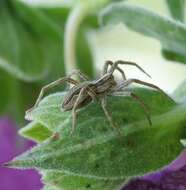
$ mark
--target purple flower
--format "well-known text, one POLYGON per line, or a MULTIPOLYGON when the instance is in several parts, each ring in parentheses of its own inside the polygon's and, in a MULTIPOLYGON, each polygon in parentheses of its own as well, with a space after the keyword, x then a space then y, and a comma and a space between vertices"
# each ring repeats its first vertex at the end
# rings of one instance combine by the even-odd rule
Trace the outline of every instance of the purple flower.
MULTIPOLYGON (((17 132, 15 124, 9 119, 7 118, 4 118, 0 119, 0 164, 9 161, 30 147, 34 146, 33 142, 29 141, 26 140, 17 135, 17 132)), ((40 176, 36 171, 30 170, 18 170, 14 169, 4 168, 0 167, 0 190, 39 190, 43 187, 40 181, 40 176)))
POLYGON ((178 158, 169 165, 161 170, 147 175, 130 180, 128 184, 123 187, 122 190, 186 190, 186 149, 185 149, 178 158))

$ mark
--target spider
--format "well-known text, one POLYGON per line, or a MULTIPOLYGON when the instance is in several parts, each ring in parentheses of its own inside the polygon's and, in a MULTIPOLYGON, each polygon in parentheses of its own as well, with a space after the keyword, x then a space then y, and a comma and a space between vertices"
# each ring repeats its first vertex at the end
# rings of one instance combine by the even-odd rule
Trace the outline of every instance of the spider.
POLYGON ((135 83, 151 87, 159 91, 164 95, 170 97, 161 89, 157 86, 153 84, 142 81, 134 78, 130 79, 126 79, 125 73, 118 65, 128 65, 135 66, 149 77, 151 76, 145 72, 139 65, 133 62, 119 60, 115 62, 110 61, 106 61, 103 70, 102 75, 98 80, 89 81, 88 77, 86 76, 78 70, 76 70, 66 77, 61 78, 43 87, 35 104, 31 110, 36 108, 41 100, 45 92, 50 89, 58 85, 60 85, 66 82, 73 85, 66 94, 62 103, 61 108, 62 111, 68 111, 72 110, 72 129, 71 133, 73 133, 75 129, 77 116, 77 110, 83 107, 93 101, 98 101, 100 102, 106 117, 110 123, 113 128, 117 128, 112 118, 111 113, 107 109, 107 96, 129 96, 139 103, 142 108, 143 108, 147 118, 150 125, 152 124, 149 113, 148 108, 141 98, 132 92, 127 90, 127 88, 130 84, 135 83), (122 74, 122 82, 118 83, 115 81, 113 73, 117 70, 122 74), (80 82, 72 78, 73 75, 78 75, 82 82, 80 82))

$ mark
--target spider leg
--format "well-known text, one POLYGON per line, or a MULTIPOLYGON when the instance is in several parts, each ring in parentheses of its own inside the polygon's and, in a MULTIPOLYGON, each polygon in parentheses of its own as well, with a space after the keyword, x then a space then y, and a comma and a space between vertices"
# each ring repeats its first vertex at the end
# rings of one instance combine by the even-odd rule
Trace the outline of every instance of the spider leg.
POLYGON ((72 128, 71 133, 72 135, 76 127, 77 112, 76 110, 78 106, 81 101, 82 96, 83 96, 87 89, 87 87, 83 87, 85 88, 82 88, 77 98, 72 110, 72 128))
POLYGON ((70 77, 74 75, 78 75, 80 78, 81 79, 84 81, 90 80, 88 78, 88 77, 79 70, 77 70, 73 71, 70 75, 70 77))
POLYGON ((111 67, 109 72, 112 73, 114 72, 116 68, 119 64, 128 65, 135 66, 136 67, 144 73, 149 77, 151 78, 151 76, 143 69, 137 64, 133 62, 127 61, 117 60, 119 61, 114 62, 113 66, 111 67))
POLYGON ((106 98, 105 97, 101 99, 101 105, 105 114, 105 115, 113 128, 116 129, 117 129, 117 126, 114 124, 111 114, 107 109, 107 105, 106 98))
POLYGON ((69 77, 63 77, 65 78, 61 78, 55 81, 54 81, 51 83, 47 85, 42 88, 38 97, 36 101, 36 102, 32 108, 26 111, 26 113, 30 112, 32 110, 37 107, 39 103, 44 95, 45 92, 54 87, 64 83, 65 82, 67 82, 75 85, 79 84, 77 83, 79 82, 69 77))
MULTIPOLYGON (((108 72, 108 68, 110 64, 112 66, 114 63, 113 62, 108 60, 107 62, 106 60, 103 70, 103 75, 107 73, 108 72)), ((123 70, 117 66, 116 66, 114 70, 116 69, 117 70, 121 73, 123 79, 126 80, 126 78, 125 74, 123 70)))
POLYGON ((131 97, 140 104, 140 105, 143 109, 144 111, 150 126, 152 125, 151 116, 150 118, 149 108, 140 97, 133 93, 131 93, 131 97))
POLYGON ((166 97, 167 97, 173 101, 173 102, 175 101, 162 90, 162 89, 155 85, 144 81, 142 81, 138 79, 129 79, 125 81, 118 85, 115 90, 117 91, 122 89, 128 86, 133 83, 135 83, 139 84, 153 88, 157 90, 166 97))
POLYGON ((110 95, 117 96, 124 96, 122 97, 127 96, 129 96, 133 98, 134 100, 138 102, 143 109, 148 120, 150 126, 151 125, 152 125, 151 119, 150 117, 149 108, 140 97, 133 93, 128 91, 118 91, 114 92, 110 95))

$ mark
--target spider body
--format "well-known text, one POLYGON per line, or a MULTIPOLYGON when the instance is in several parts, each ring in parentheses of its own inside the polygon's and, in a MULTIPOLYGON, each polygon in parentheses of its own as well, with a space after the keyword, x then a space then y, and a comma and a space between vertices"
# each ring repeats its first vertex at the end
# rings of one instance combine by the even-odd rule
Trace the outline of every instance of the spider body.
POLYGON ((149 83, 136 79, 126 79, 125 73, 118 65, 122 64, 135 66, 143 72, 150 77, 140 66, 133 62, 123 61, 120 60, 115 62, 110 61, 106 61, 104 66, 102 75, 99 79, 91 81, 83 74, 79 70, 75 71, 67 77, 61 78, 43 87, 37 100, 33 108, 37 107, 44 94, 45 91, 55 86, 63 84, 65 82, 67 82, 74 85, 69 90, 66 94, 62 103, 61 108, 62 111, 72 111, 72 132, 74 131, 76 124, 77 114, 77 110, 87 105, 92 101, 96 101, 100 102, 107 119, 110 122, 111 126, 115 128, 116 126, 113 121, 110 113, 107 109, 107 102, 106 100, 107 96, 129 96, 139 103, 144 110, 150 125, 151 125, 151 120, 149 115, 149 111, 142 99, 132 92, 127 89, 128 85, 135 83, 147 86, 155 89, 159 91, 164 95, 170 98, 166 93, 157 86, 153 84, 149 83), (118 83, 116 81, 113 74, 115 70, 119 71, 121 74, 123 79, 122 82, 118 83), (83 81, 78 81, 71 78, 74 74, 78 75, 83 81))
MULTIPOLYGON (((62 110, 64 111, 68 111, 73 109, 74 104, 77 100, 79 94, 82 88, 83 87, 87 86, 87 87, 91 88, 91 84, 88 82, 84 82, 79 84, 76 86, 72 86, 74 87, 70 88, 66 95, 65 94, 64 99, 62 105, 62 110)), ((77 106, 77 108, 80 108, 86 105, 92 101, 92 100, 91 96, 87 93, 86 95, 85 93, 83 97, 82 95, 81 102, 80 100, 77 106)))
POLYGON ((108 74, 106 75, 105 75, 99 79, 98 80, 90 81, 83 82, 77 85, 78 86, 73 86, 67 93, 64 98, 62 105, 62 110, 64 111, 68 111, 73 109, 74 104, 77 100, 79 94, 82 88, 86 88, 88 93, 84 93, 81 99, 78 103, 77 107, 78 109, 90 103, 94 98, 95 96, 95 99, 98 99, 106 95, 112 91, 114 87, 116 87, 117 84, 113 76, 114 75, 108 74), (92 92, 92 97, 91 95, 92 92))

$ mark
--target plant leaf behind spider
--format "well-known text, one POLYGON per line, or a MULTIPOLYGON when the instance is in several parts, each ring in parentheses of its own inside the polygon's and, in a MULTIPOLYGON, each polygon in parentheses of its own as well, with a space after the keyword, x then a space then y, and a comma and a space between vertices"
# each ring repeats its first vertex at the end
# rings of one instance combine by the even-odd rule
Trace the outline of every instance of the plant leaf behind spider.
POLYGON ((77 185, 80 190, 88 189, 95 190, 103 189, 107 190, 116 188, 122 184, 126 179, 132 176, 141 175, 148 172, 156 170, 166 165, 178 156, 183 147, 180 142, 180 139, 185 139, 186 133, 185 121, 186 109, 186 104, 176 104, 164 97, 158 92, 147 89, 140 88, 133 91, 142 98, 149 107, 152 120, 152 126, 149 126, 143 111, 139 105, 130 98, 126 97, 108 97, 108 110, 111 111, 113 119, 120 128, 121 133, 120 135, 112 129, 103 112, 99 103, 95 102, 79 110, 76 130, 72 137, 70 134, 72 124, 71 121, 71 112, 61 112, 60 107, 65 93, 57 93, 44 98, 37 109, 36 109, 26 117, 37 123, 40 123, 49 130, 55 132, 59 132, 59 138, 50 138, 31 150, 19 156, 7 164, 12 167, 25 168, 35 168, 45 172, 44 182, 54 185, 60 189, 64 188, 68 190, 73 189, 73 185, 77 185), (45 170, 50 170, 46 174, 45 170), (51 177, 57 175, 57 178, 51 177))

